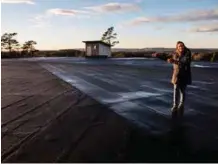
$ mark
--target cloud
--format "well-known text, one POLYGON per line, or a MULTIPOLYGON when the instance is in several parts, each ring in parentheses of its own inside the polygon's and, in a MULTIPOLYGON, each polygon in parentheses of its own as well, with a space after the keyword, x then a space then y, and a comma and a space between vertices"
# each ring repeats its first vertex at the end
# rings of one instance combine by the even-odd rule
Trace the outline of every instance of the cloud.
POLYGON ((149 18, 143 17, 137 17, 139 18, 135 18, 135 19, 131 21, 126 23, 128 25, 139 25, 143 23, 147 23, 151 21, 149 18))
POLYGON ((47 14, 43 15, 38 15, 28 20, 34 24, 31 26, 38 27, 44 27, 48 25, 49 23, 49 17, 51 17, 47 14))
POLYGON ((218 32, 218 23, 214 23, 216 24, 208 25, 204 25, 190 29, 189 31, 192 32, 218 32))
POLYGON ((149 17, 139 17, 132 20, 126 23, 128 25, 140 25, 145 23, 162 22, 164 23, 169 22, 192 22, 203 21, 207 21, 218 20, 218 9, 212 9, 210 10, 202 10, 190 11, 184 14, 173 15, 167 16, 149 17))
POLYGON ((32 1, 34 0, 1 0, 1 3, 14 4, 18 4, 22 3, 29 4, 34 4, 36 3, 32 1))
POLYGON ((84 8, 95 12, 104 13, 119 12, 125 12, 136 11, 140 10, 139 6, 135 4, 125 3, 107 3, 107 4, 95 6, 87 7, 84 8))
POLYGON ((89 12, 88 11, 80 10, 66 9, 54 8, 56 9, 51 9, 47 10, 47 12, 48 14, 57 15, 71 16, 75 16, 83 14, 89 14, 89 12))
POLYGON ((160 26, 157 26, 153 28, 156 30, 163 30, 164 28, 160 26))
POLYGON ((89 18, 90 16, 88 11, 79 10, 67 9, 53 8, 55 9, 48 9, 44 14, 40 14, 33 17, 28 20, 31 22, 32 22, 34 27, 44 27, 48 25, 49 25, 50 18, 53 18, 51 17, 59 15, 62 16, 70 16, 78 18, 89 18))
POLYGON ((135 0, 135 3, 139 3, 143 2, 143 0, 135 0))

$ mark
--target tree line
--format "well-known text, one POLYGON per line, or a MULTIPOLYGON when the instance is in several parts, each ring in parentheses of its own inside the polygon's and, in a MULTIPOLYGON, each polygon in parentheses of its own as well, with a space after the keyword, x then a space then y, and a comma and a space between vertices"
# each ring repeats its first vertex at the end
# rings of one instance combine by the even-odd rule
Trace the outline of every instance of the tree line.
POLYGON ((35 49, 35 45, 38 43, 36 41, 30 40, 27 41, 21 45, 16 39, 17 33, 4 33, 1 37, 1 53, 2 57, 20 57, 29 56, 33 56, 35 52, 37 52, 39 51, 35 49))

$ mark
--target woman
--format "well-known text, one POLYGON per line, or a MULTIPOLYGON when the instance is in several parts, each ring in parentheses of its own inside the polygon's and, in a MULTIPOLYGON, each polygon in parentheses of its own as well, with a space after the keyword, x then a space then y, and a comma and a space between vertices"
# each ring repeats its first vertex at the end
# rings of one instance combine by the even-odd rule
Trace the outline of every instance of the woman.
MULTIPOLYGON (((172 116, 177 116, 178 113, 181 117, 183 115, 184 111, 185 94, 186 86, 191 84, 192 83, 191 72, 191 52, 185 45, 182 41, 178 41, 176 45, 176 51, 172 54, 168 56, 167 57, 167 61, 172 64, 173 64, 173 72, 172 79, 171 81, 174 86, 173 105, 172 109, 171 107, 172 116)), ((153 55, 156 56, 158 55, 153 55)))
POLYGON ((174 87, 173 106, 171 109, 172 113, 172 114, 177 115, 177 113, 182 116, 184 112, 185 93, 187 85, 189 85, 192 83, 191 72, 191 51, 187 48, 183 42, 179 41, 178 41, 176 45, 176 50, 174 54, 170 56, 169 57, 167 60, 168 62, 173 64, 173 73, 171 82, 173 83, 174 87), (180 96, 180 100, 179 102, 179 98, 180 96))

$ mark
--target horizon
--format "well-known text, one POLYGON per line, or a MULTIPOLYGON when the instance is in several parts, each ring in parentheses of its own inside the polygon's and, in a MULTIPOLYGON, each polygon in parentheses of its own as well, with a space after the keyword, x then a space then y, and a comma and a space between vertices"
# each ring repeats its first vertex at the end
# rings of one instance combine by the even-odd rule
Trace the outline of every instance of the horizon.
POLYGON ((186 46, 192 49, 216 49, 218 41, 217 32, 218 34, 218 5, 217 0, 202 0, 198 1, 180 0, 175 1, 171 0, 112 0, 96 0, 82 1, 78 0, 54 1, 24 0, 1 0, 1 6, 2 12, 1 21, 2 25, 1 30, 2 34, 6 32, 16 32, 19 34, 16 38, 21 44, 28 40, 34 40, 37 42, 36 49, 41 50, 81 49, 85 47, 83 40, 100 40, 101 36, 109 27, 114 26, 114 29, 118 36, 117 40, 121 42, 111 49, 133 49, 156 48, 162 48, 175 47, 176 42, 180 40, 184 42, 186 46))
MULTIPOLYGON (((138 50, 143 49, 155 49, 159 48, 168 49, 176 49, 173 47, 151 47, 137 48, 132 48, 118 47, 120 48, 116 47, 112 47, 111 49, 140 49, 138 50)), ((66 50, 75 50, 84 49, 85 51, 85 47, 81 48, 69 48, 55 49, 37 49, 40 51, 51 51, 66 50)), ((197 48, 187 47, 190 49, 195 49, 210 50, 218 50, 218 48, 197 48)))
MULTIPOLYGON (((149 47, 137 48, 133 48, 117 47, 111 47, 111 49, 131 49, 129 50, 134 49, 140 49, 138 50, 145 49, 176 49, 173 47, 149 47)), ((35 50, 44 51, 52 51, 67 50, 77 50, 84 49, 85 51, 85 47, 81 48, 75 47, 77 48, 69 48, 53 49, 37 49, 35 50)), ((186 47, 190 49, 194 49, 209 50, 218 50, 218 48, 212 47, 213 48, 208 47, 210 48, 207 47, 205 48, 201 48, 195 47, 197 48, 190 47, 186 47)), ((0 50, 3 52, 8 52, 8 50, 0 50)), ((19 51, 23 51, 21 50, 16 50, 19 51)))

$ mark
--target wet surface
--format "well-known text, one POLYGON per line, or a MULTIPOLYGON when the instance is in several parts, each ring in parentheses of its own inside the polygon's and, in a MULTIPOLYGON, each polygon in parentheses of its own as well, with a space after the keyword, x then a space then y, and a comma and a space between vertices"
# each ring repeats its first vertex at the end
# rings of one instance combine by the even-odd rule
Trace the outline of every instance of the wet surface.
MULTIPOLYGON (((169 108, 171 107, 172 99, 172 90, 173 86, 170 82, 172 70, 171 65, 159 60, 143 59, 135 59, 130 60, 124 59, 117 60, 113 59, 105 60, 99 60, 73 59, 69 58, 59 59, 55 59, 45 60, 45 59, 40 62, 41 66, 65 81, 76 87, 85 93, 102 103, 107 105, 116 112, 122 115, 122 114, 129 117, 137 122, 139 117, 142 117, 142 121, 144 116, 140 114, 137 117, 130 114, 132 110, 146 111, 146 108, 153 110, 157 113, 165 117, 170 117, 170 113, 169 108)), ((193 63, 193 84, 187 88, 186 116, 199 114, 201 112, 203 113, 207 111, 215 112, 218 107, 217 99, 218 94, 217 90, 218 82, 217 73, 218 67, 214 68, 217 64, 203 63, 197 63, 197 65, 208 65, 207 68, 201 68, 195 67, 196 63, 193 63)))
MULTIPOLYGON (((141 127, 148 129, 151 131, 165 133, 172 130, 170 123, 171 115, 170 110, 172 102, 172 90, 173 86, 170 82, 172 70, 172 66, 169 64, 163 61, 151 59, 118 59, 100 60, 72 59, 66 58, 62 60, 44 60, 40 65, 62 79, 68 82, 101 103, 105 104, 118 114, 132 121, 141 127)), ((209 141, 210 139, 214 141, 213 146, 218 146, 218 89, 217 91, 218 83, 218 63, 194 62, 193 61, 192 66, 193 83, 187 89, 187 100, 185 106, 184 126, 194 128, 201 133, 208 133, 208 129, 210 129, 210 137, 205 139, 209 141)), ((190 141, 191 142, 196 140, 194 136, 188 134, 190 141)), ((197 143, 198 146, 194 145, 192 146, 193 150, 200 147, 201 143, 197 143)), ((205 145, 210 147, 209 143, 205 145)))
POLYGON ((133 123, 141 130, 132 130, 128 137, 128 141, 126 145, 124 161, 132 162, 153 161, 170 161, 177 160, 184 161, 188 161, 192 160, 197 161, 210 161, 218 160, 218 89, 218 64, 205 63, 201 62, 192 64, 193 84, 187 88, 187 100, 185 106, 185 114, 183 120, 172 122, 170 110, 172 103, 172 93, 173 87, 170 82, 172 70, 172 66, 163 61, 151 59, 109 59, 99 60, 76 58, 36 58, 32 59, 24 59, 29 61, 38 63, 42 67, 61 79, 72 85, 110 109, 119 115, 133 123))

